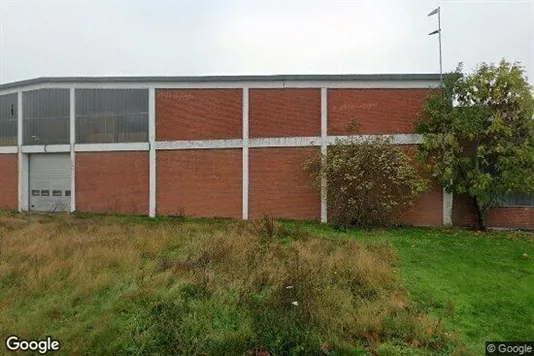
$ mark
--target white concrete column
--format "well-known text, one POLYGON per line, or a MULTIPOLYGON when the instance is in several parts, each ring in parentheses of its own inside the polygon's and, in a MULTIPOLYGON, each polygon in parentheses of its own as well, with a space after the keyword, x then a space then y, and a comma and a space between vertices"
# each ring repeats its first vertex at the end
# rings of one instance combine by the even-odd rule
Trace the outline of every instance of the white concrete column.
POLYGON ((18 155, 18 209, 20 212, 24 211, 28 211, 29 198, 28 194, 29 190, 29 174, 28 155, 22 153, 23 139, 23 117, 22 92, 17 92, 17 119, 18 133, 17 137, 18 155))
POLYGON ((243 138, 242 145, 242 216, 243 220, 248 220, 249 213, 249 209, 248 205, 249 201, 249 89, 245 87, 242 94, 242 140, 243 138))
POLYGON ((446 226, 452 226, 452 221, 453 201, 453 194, 447 192, 444 187, 443 190, 443 225, 446 226))
POLYGON ((149 106, 148 129, 149 151, 149 217, 155 217, 156 213, 156 151, 155 147, 156 135, 156 110, 155 112, 156 101, 155 87, 149 88, 149 106))
MULTIPOLYGON (((327 151, 328 138, 327 133, 327 88, 322 87, 321 90, 321 151, 323 168, 326 164, 326 160, 325 159, 327 151)), ((327 223, 327 181, 326 176, 324 173, 321 178, 321 223, 327 223)))
POLYGON ((76 155, 75 151, 76 135, 76 123, 75 118, 76 114, 75 105, 75 88, 70 88, 70 145, 71 167, 71 196, 70 211, 73 212, 76 210, 76 155))

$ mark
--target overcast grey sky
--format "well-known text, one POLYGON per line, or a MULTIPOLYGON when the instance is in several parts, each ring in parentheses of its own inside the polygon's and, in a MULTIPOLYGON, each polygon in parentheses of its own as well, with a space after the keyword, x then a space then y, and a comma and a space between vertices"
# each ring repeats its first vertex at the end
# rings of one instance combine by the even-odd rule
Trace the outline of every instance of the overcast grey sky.
POLYGON ((484 1, 343 1, 269 1, 265 0, 233 1, 173 1, 151 0, 112 1, 96 0, 90 1, 0 0, 0 79, 1 83, 43 76, 120 75, 304 74, 349 73, 404 73, 439 72, 438 38, 427 34, 437 28, 437 17, 426 17, 430 11, 441 4, 442 18, 444 71, 452 71, 461 60, 469 70, 482 61, 495 62, 504 57, 513 61, 521 61, 527 69, 530 83, 534 83, 534 0, 484 1))

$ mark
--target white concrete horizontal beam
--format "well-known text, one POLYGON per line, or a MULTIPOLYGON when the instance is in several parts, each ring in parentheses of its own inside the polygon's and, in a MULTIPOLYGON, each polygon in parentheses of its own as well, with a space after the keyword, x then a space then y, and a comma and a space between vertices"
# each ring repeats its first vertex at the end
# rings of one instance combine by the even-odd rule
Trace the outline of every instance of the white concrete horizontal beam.
POLYGON ((89 144, 75 144, 74 148, 76 152, 91 152, 114 151, 149 151, 149 142, 143 142, 141 143, 111 143, 89 144))
MULTIPOLYGON (((163 141, 155 142, 155 146, 156 150, 175 150, 198 149, 219 149, 242 148, 243 144, 243 139, 226 139, 224 140, 193 140, 171 141, 163 141)), ((321 146, 321 136, 314 137, 287 137, 265 138, 250 138, 248 147, 253 148, 286 147, 308 147, 321 146)), ((391 139, 393 144, 418 144, 422 143, 422 136, 417 134, 399 134, 395 135, 363 135, 341 136, 331 136, 327 137, 328 146, 334 144, 338 141, 343 141, 360 142, 380 137, 387 137, 391 139)), ((75 152, 127 151, 149 151, 149 143, 143 142, 141 143, 111 143, 89 144, 74 144, 75 152)), ((22 153, 28 153, 63 152, 70 152, 70 145, 28 145, 22 147, 22 153)), ((5 153, 18 153, 17 146, 8 146, 6 147, 0 147, 0 154, 5 153)))
POLYGON ((238 148, 242 148, 243 144, 243 139, 224 139, 222 140, 193 140, 171 141, 161 141, 155 142, 155 146, 157 150, 176 150, 199 149, 219 149, 238 148))
POLYGON ((48 145, 32 145, 22 146, 22 153, 55 153, 70 152, 71 148, 72 147, 68 144, 62 144, 54 145, 56 144, 52 144, 48 145))
POLYGON ((9 154, 18 153, 18 146, 4 146, 0 147, 0 154, 9 154))
POLYGON ((330 145, 334 144, 338 141, 363 142, 378 138, 389 138, 393 144, 420 144, 424 141, 422 135, 418 134, 395 134, 391 135, 361 135, 339 136, 328 136, 328 144, 330 145))
MULTIPOLYGON (((154 142, 156 150, 177 150, 200 149, 218 149, 239 148, 243 148, 243 140, 239 139, 225 139, 221 140, 187 140, 165 141, 154 142)), ((260 138, 250 138, 248 141, 248 148, 264 148, 287 147, 310 147, 321 146, 322 136, 312 136, 310 137, 282 137, 260 138)), ((393 144, 420 144, 422 141, 422 136, 417 134, 397 134, 395 135, 363 135, 341 136, 330 136, 326 138, 327 144, 331 145, 339 141, 363 142, 364 141, 382 137, 390 138, 393 144)))
POLYGON ((249 148, 258 148, 281 147, 306 147, 321 146, 321 137, 319 136, 317 137, 293 137, 271 138, 251 138, 249 141, 249 148))

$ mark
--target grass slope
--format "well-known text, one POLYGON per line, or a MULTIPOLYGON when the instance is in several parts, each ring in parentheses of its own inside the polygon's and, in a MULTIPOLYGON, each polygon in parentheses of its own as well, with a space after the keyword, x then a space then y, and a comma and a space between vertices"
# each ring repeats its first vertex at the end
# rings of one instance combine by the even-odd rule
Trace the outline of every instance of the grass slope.
POLYGON ((526 239, 510 234, 495 233, 481 234, 466 232, 457 232, 446 234, 433 232, 429 233, 414 233, 395 238, 393 243, 397 248, 403 262, 403 281, 405 286, 419 303, 424 306, 425 310, 443 319, 447 328, 460 331, 461 339, 477 354, 484 353, 484 341, 497 340, 530 340, 534 335, 534 265, 532 257, 527 256, 534 256, 534 244, 532 238, 526 239))
POLYGON ((528 339, 533 336, 534 294, 534 245, 532 235, 515 233, 493 233, 479 234, 469 231, 404 228, 384 230, 353 230, 341 232, 315 223, 275 222, 267 220, 249 223, 226 220, 207 220, 80 215, 30 216, 7 213, 0 217, 0 337, 13 333, 27 338, 51 335, 62 342, 62 354, 127 354, 131 355, 204 354, 231 354, 282 355, 286 354, 417 355, 480 354, 485 340, 528 339))
MULTIPOLYGON (((484 353, 484 341, 497 340, 528 340, 534 338, 534 234, 521 232, 481 232, 457 229, 444 230, 420 228, 400 228, 387 230, 354 230, 341 233, 344 238, 351 236, 363 240, 388 241, 394 246, 399 255, 401 262, 399 266, 402 284, 409 291, 409 299, 415 301, 428 313, 441 320, 446 329, 457 334, 470 352, 477 355, 484 353)), ((325 236, 340 236, 339 232, 329 228, 313 225, 308 227, 325 236)))

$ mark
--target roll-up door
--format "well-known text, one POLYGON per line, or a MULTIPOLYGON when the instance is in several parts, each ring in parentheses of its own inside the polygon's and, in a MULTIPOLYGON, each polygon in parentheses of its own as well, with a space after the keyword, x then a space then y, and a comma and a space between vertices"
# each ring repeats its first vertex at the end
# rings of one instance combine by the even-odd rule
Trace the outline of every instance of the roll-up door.
POLYGON ((71 201, 71 161, 70 154, 34 154, 30 155, 29 166, 29 171, 30 181, 29 183, 30 211, 55 212, 70 211, 71 201))

